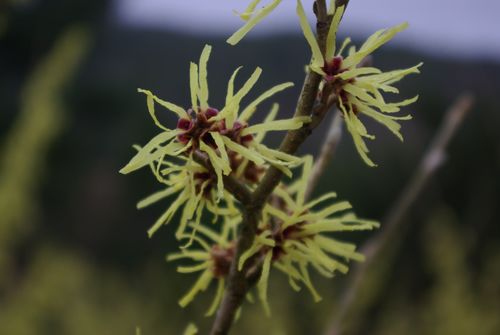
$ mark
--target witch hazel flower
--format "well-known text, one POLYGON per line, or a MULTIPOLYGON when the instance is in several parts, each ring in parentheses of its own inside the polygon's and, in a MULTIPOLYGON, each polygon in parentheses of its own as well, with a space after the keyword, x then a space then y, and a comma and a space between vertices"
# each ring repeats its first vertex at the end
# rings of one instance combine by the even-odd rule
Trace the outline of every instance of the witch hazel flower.
MULTIPOLYGON (((214 314, 218 307, 222 299, 226 279, 229 273, 231 263, 235 253, 235 245, 236 227, 239 221, 230 216, 226 216, 220 233, 203 226, 196 227, 190 223, 191 229, 198 229, 200 233, 203 237, 198 236, 194 237, 195 248, 181 248, 180 252, 171 254, 167 256, 167 261, 176 261, 181 260, 189 262, 188 264, 176 267, 178 272, 187 274, 194 273, 201 273, 191 288, 179 301, 180 307, 185 307, 194 300, 197 295, 208 290, 212 283, 216 283, 216 292, 211 305, 207 311, 205 316, 210 316, 214 314)), ((192 234, 182 234, 180 238, 193 239, 192 234)))
POLYGON ((271 267, 275 268, 287 275, 291 286, 295 290, 300 290, 301 284, 308 288, 316 302, 321 299, 310 279, 309 269, 312 268, 326 277, 332 277, 336 272, 347 273, 349 260, 364 261, 364 256, 356 251, 356 246, 328 235, 348 231, 372 230, 379 227, 379 223, 375 221, 360 219, 351 211, 352 207, 348 201, 341 201, 330 203, 325 206, 324 203, 337 197, 333 191, 311 201, 306 201, 305 196, 308 181, 312 168, 312 156, 307 156, 304 160, 304 165, 301 178, 295 184, 276 188, 270 202, 265 206, 262 220, 259 225, 259 233, 253 244, 239 259, 239 270, 243 269, 245 262, 252 257, 259 257, 262 261, 262 273, 257 285, 259 296, 267 313, 269 313, 267 298, 267 284, 271 267), (318 205, 323 205, 320 210, 315 209, 318 205))
MULTIPOLYGON (((159 158, 150 163, 151 170, 157 181, 165 186, 163 190, 158 191, 138 202, 137 208, 142 209, 161 201, 171 196, 175 196, 175 200, 171 202, 165 211, 147 231, 150 238, 161 226, 169 223, 177 212, 182 208, 182 212, 176 232, 177 239, 184 232, 188 223, 193 220, 197 227, 206 208, 214 217, 214 223, 222 216, 233 215, 239 215, 240 212, 235 203, 235 199, 228 191, 224 190, 223 201, 217 201, 217 175, 196 162, 184 156, 179 156, 180 164, 159 158)), ((253 162, 230 150, 229 157, 235 177, 251 186, 258 182, 265 171, 264 167, 257 165, 253 162)), ((279 109, 278 103, 274 105, 264 120, 264 124, 274 121, 279 109)), ((259 145, 265 139, 266 131, 262 131, 253 137, 253 142, 259 145)), ((140 146, 135 146, 136 150, 141 151, 140 146)), ((193 236, 197 229, 192 229, 193 236)))
MULTIPOLYGON (((245 167, 259 169, 267 165, 274 165, 288 175, 291 175, 290 168, 300 164, 300 159, 270 148, 255 139, 270 131, 283 131, 297 129, 311 120, 309 117, 298 117, 282 120, 268 119, 263 123, 250 125, 249 121, 259 105, 274 95, 294 85, 289 82, 277 85, 266 91, 240 110, 242 100, 254 86, 263 71, 258 67, 239 90, 235 90, 234 83, 241 66, 235 70, 229 81, 224 107, 218 110, 208 104, 209 94, 207 75, 207 64, 212 48, 207 44, 203 50, 198 64, 190 63, 190 82, 191 106, 186 109, 158 97, 148 90, 139 88, 139 92, 146 95, 148 110, 154 122, 162 131, 141 148, 138 152, 120 172, 126 174, 159 161, 160 165, 169 159, 180 159, 188 164, 194 161, 193 154, 196 150, 207 155, 216 177, 217 201, 224 197, 223 176, 232 174, 239 166, 238 162, 245 162, 245 167), (175 129, 168 128, 159 121, 155 109, 157 104, 176 114, 178 119, 175 129)), ((187 173, 193 178, 191 170, 187 169, 187 173)), ((164 175, 168 174, 170 170, 166 169, 164 175)), ((244 173, 245 169, 238 170, 244 173)))
POLYGON ((249 104, 240 113, 240 105, 242 100, 256 83, 262 72, 260 68, 256 69, 250 77, 238 91, 234 92, 234 81, 241 67, 235 70, 229 81, 228 86, 225 106, 221 109, 210 107, 208 103, 207 63, 212 48, 207 44, 201 55, 199 65, 191 62, 190 75, 191 107, 186 109, 161 99, 148 90, 138 89, 147 96, 147 104, 149 112, 155 123, 162 131, 143 147, 120 172, 128 173, 150 164, 153 160, 161 158, 185 156, 192 161, 192 154, 195 150, 199 150, 207 155, 217 176, 217 187, 219 199, 223 194, 223 175, 229 175, 233 171, 229 157, 231 153, 235 153, 259 165, 269 164, 285 168, 299 164, 300 160, 295 157, 269 148, 261 143, 257 143, 252 139, 261 132, 291 130, 300 128, 305 123, 310 121, 310 117, 297 117, 289 119, 277 120, 253 125, 249 125, 248 121, 261 103, 275 94, 294 85, 290 83, 283 83, 270 88, 249 104), (155 103, 160 105, 173 112, 179 117, 176 129, 170 129, 161 124, 156 116, 155 103))
POLYGON ((368 166, 377 166, 368 156, 369 151, 364 139, 375 139, 375 136, 368 133, 366 128, 359 118, 360 115, 368 116, 386 127, 402 141, 403 137, 400 132, 401 126, 398 121, 412 119, 411 115, 397 116, 392 115, 399 112, 401 107, 409 105, 417 100, 418 96, 398 102, 386 102, 382 93, 399 93, 397 88, 392 85, 411 73, 420 73, 419 69, 422 63, 407 69, 384 72, 376 68, 362 66, 362 61, 373 52, 393 38, 397 33, 407 28, 409 24, 405 23, 389 29, 383 29, 376 32, 367 39, 358 50, 355 46, 350 46, 344 59, 342 55, 351 42, 351 38, 346 38, 340 48, 336 51, 336 36, 339 24, 346 6, 340 6, 334 10, 331 24, 328 32, 325 54, 321 51, 317 41, 310 27, 300 0, 297 0, 297 12, 304 35, 312 50, 312 60, 309 68, 323 77, 323 87, 329 85, 335 95, 336 103, 344 118, 348 130, 352 137, 358 152, 368 166))

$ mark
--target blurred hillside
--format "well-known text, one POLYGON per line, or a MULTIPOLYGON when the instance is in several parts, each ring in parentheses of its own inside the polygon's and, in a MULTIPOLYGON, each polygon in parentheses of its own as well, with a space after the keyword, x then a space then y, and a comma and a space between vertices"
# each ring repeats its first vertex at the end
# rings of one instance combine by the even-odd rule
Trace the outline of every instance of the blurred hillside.
MULTIPOLYGON (((161 97, 182 105, 188 105, 188 61, 196 60, 205 42, 215 46, 209 65, 210 100, 215 107, 222 103, 228 78, 237 66, 244 65, 242 79, 258 65, 265 71, 253 94, 283 81, 293 81, 297 86, 277 96, 282 117, 291 117, 303 76, 303 66, 308 60, 308 48, 300 36, 283 35, 262 39, 246 39, 235 48, 225 45, 223 37, 183 35, 177 32, 135 30, 113 24, 105 2, 52 0, 19 7, 4 7, 9 21, 0 38, 0 196, 0 260, 6 260, 0 276, 0 334, 132 334, 136 325, 142 326, 145 334, 178 334, 190 320, 201 321, 211 294, 182 311, 175 303, 194 278, 175 273, 175 266, 164 262, 164 254, 177 248, 169 226, 149 240, 145 231, 168 203, 137 212, 135 202, 159 188, 146 170, 124 178, 117 172, 133 154, 132 143, 142 144, 157 132, 147 113, 144 97, 135 92, 138 87, 150 89, 161 97), (88 31, 88 46, 77 66, 48 97, 61 111, 43 120, 57 129, 42 150, 37 147, 42 135, 27 143, 20 140, 35 135, 44 122, 32 120, 42 113, 42 99, 27 104, 26 88, 33 84, 37 70, 52 58, 67 31, 77 23, 88 31), (23 198, 23 206, 12 206, 12 199, 23 198), (30 181, 26 188, 15 180, 30 181), (36 130, 18 125, 31 123, 36 130), (19 165, 11 167, 15 158, 19 165)), ((450 103, 464 90, 476 94, 476 106, 450 147, 448 161, 411 212, 409 229, 401 234, 401 246, 376 300, 367 308, 370 317, 357 318, 351 333, 370 334, 374 328, 382 334, 407 332, 417 323, 444 324, 439 328, 420 328, 415 334, 458 334, 452 320, 470 320, 475 334, 499 334, 500 327, 488 313, 476 313, 483 309, 498 311, 500 298, 498 265, 500 233, 500 133, 497 128, 500 123, 500 63, 439 59, 389 47, 377 53, 374 64, 383 69, 407 67, 424 60, 422 75, 407 78, 399 87, 406 98, 418 93, 421 100, 412 106, 413 120, 403 125, 404 145, 376 124, 369 125, 378 138, 369 146, 379 167, 371 170, 359 160, 349 137, 345 136, 317 191, 335 190, 342 199, 349 199, 360 216, 381 219, 407 181, 450 103), (465 292, 474 309, 454 309, 443 301, 460 301, 465 292), (455 290, 445 284, 454 280, 457 286, 455 290)), ((283 285, 278 275, 273 282, 270 299, 278 321, 271 324, 258 305, 243 314, 238 334, 291 334, 320 333, 334 312, 335 298, 349 277, 318 281, 325 302, 314 305, 306 294, 297 295, 283 285)), ((307 141, 301 152, 316 153, 326 130, 324 126, 307 141)), ((56 65, 42 76, 49 81, 62 73, 64 64, 56 65)), ((173 116, 165 112, 164 123, 175 124, 173 116)), ((262 118, 270 105, 264 105, 257 118, 262 118)), ((352 235, 359 242, 370 236, 352 235)), ((269 143, 277 143, 280 138, 269 138, 269 143)))

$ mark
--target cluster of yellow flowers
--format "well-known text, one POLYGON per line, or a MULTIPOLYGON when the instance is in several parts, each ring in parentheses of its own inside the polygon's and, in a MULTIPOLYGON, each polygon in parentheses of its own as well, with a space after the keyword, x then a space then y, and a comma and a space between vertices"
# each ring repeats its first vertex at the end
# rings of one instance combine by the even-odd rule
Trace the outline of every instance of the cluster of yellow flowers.
POLYGON ((291 177, 290 167, 300 165, 301 159, 267 147, 262 141, 267 132, 297 129, 311 120, 308 116, 281 120, 275 120, 278 109, 276 105, 263 123, 249 125, 249 120, 261 103, 275 94, 293 85, 293 83, 284 83, 275 86, 266 91, 240 111, 241 100, 249 93, 263 71, 258 67, 240 89, 235 92, 234 82, 241 67, 236 69, 230 79, 228 85, 225 106, 220 110, 209 106, 208 101, 209 94, 207 78, 207 64, 212 48, 206 44, 200 58, 199 65, 191 63, 190 76, 191 107, 187 109, 161 99, 148 90, 138 89, 147 96, 147 105, 149 112, 155 123, 162 131, 142 147, 137 147, 138 152, 120 172, 128 173, 149 165, 159 182, 166 185, 165 189, 140 202, 139 207, 144 207, 175 193, 180 193, 174 202, 149 230, 150 237, 162 225, 168 223, 179 208, 185 205, 177 235, 183 234, 187 222, 195 216, 198 223, 205 207, 216 214, 220 214, 219 201, 223 198, 230 208, 234 208, 232 196, 224 190, 223 175, 230 175, 256 182, 266 163, 275 166, 291 177), (176 114, 178 118, 176 129, 170 129, 160 123, 156 115, 155 103, 176 114), (193 156, 196 151, 206 154, 216 175, 194 161, 193 156))
MULTIPOLYGON (((268 313, 267 285, 272 267, 286 274, 293 289, 298 290, 303 286, 309 290, 317 302, 320 298, 311 281, 309 273, 310 268, 329 278, 336 272, 347 273, 349 260, 362 261, 364 256, 357 252, 355 245, 337 240, 329 234, 345 231, 370 230, 380 226, 377 222, 358 218, 351 210, 351 205, 345 201, 335 201, 336 193, 328 193, 312 201, 307 200, 305 194, 313 163, 312 156, 296 157, 268 147, 262 143, 267 132, 295 130, 311 122, 308 116, 277 120, 278 107, 275 103, 263 123, 251 124, 250 120, 260 104, 293 84, 285 83, 274 86, 240 109, 243 100, 260 77, 262 70, 258 67, 240 89, 235 91, 235 80, 241 67, 237 68, 229 79, 225 104, 222 108, 215 108, 209 104, 207 68, 211 47, 207 45, 203 50, 198 64, 190 63, 190 82, 191 106, 187 109, 161 99, 148 90, 138 89, 146 95, 149 113, 161 132, 142 147, 136 146, 138 152, 120 172, 128 173, 148 165, 159 182, 165 185, 164 189, 139 202, 138 207, 142 208, 173 195, 175 199, 147 233, 151 236, 163 225, 171 221, 176 212, 183 210, 175 237, 188 242, 176 253, 168 256, 169 261, 184 259, 190 260, 192 264, 177 267, 180 273, 201 272, 192 289, 178 302, 183 307, 190 303, 198 293, 207 290, 213 280, 217 282, 216 295, 206 315, 212 315, 220 304, 232 261, 237 261, 239 271, 243 271, 245 262, 252 260, 251 270, 260 274, 257 285, 258 295, 268 313), (253 244, 238 260, 234 259, 241 214, 238 202, 232 194, 225 189, 224 178, 230 176, 244 183, 250 190, 254 190, 268 166, 274 166, 291 178, 293 169, 302 166, 301 176, 294 183, 278 185, 265 205, 258 223, 258 232, 253 244), (176 129, 165 127, 156 116, 156 104, 178 115, 176 129), (213 216, 212 228, 203 223, 205 210, 213 216), (211 166, 201 165, 194 156, 202 154, 211 166)), ((373 67, 362 67, 362 60, 405 28, 406 24, 376 32, 358 49, 354 46, 350 47, 345 58, 341 55, 351 42, 346 38, 337 52, 336 35, 345 7, 335 7, 335 0, 331 1, 328 14, 331 22, 327 38, 326 53, 322 53, 305 15, 301 1, 297 0, 297 14, 305 37, 311 48, 313 58, 307 69, 321 76, 320 92, 328 87, 362 158, 370 167, 375 165, 367 156, 368 150, 363 138, 373 139, 358 117, 363 114, 383 124, 401 139, 399 120, 409 120, 411 116, 392 116, 402 107, 416 101, 417 97, 394 103, 387 103, 381 92, 399 93, 392 84, 409 74, 419 72, 420 64, 408 69, 385 72, 373 67)), ((257 10, 260 0, 253 0, 240 16, 247 23, 228 39, 228 43, 235 45, 259 22, 274 10, 282 1, 276 0, 257 10)))
MULTIPOLYGON (((335 0, 331 0, 328 14, 332 18, 326 41, 326 53, 323 55, 307 20, 301 1, 297 0, 297 12, 302 30, 312 52, 312 60, 309 68, 323 77, 323 84, 333 85, 337 106, 343 115, 347 128, 353 139, 356 149, 367 165, 376 166, 367 154, 369 152, 364 139, 375 139, 375 136, 368 133, 365 127, 358 117, 360 113, 365 115, 384 125, 402 141, 403 139, 398 121, 411 119, 411 115, 399 116, 390 115, 400 111, 400 107, 406 106, 416 101, 418 96, 398 102, 392 103, 386 102, 381 92, 399 93, 398 89, 392 85, 409 74, 418 73, 422 63, 410 68, 385 72, 373 67, 359 66, 364 59, 395 36, 399 32, 407 28, 408 24, 404 23, 393 28, 380 30, 371 35, 359 49, 354 46, 348 47, 351 42, 351 38, 346 38, 337 52, 336 45, 336 38, 339 25, 345 10, 345 6, 335 7, 335 0), (345 49, 348 49, 345 59, 342 55, 345 49)), ((247 21, 245 25, 228 39, 228 43, 235 44, 241 40, 252 28, 269 14, 283 1, 275 0, 259 10, 255 9, 262 0, 254 0, 240 16, 243 20, 247 21)))

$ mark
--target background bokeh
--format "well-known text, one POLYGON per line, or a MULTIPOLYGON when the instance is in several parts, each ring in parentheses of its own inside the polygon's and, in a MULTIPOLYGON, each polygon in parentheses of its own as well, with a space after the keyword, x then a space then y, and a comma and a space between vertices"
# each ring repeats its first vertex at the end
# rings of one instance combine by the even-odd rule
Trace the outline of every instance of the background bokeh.
MULTIPOLYGON (((137 86, 147 88, 180 105, 188 105, 188 64, 197 59, 205 42, 215 46, 208 68, 212 105, 222 104, 226 81, 236 66, 245 65, 243 78, 259 65, 265 71, 253 94, 283 81, 295 81, 296 87, 278 96, 282 117, 291 116, 309 52, 303 38, 295 31, 251 36, 235 48, 224 43, 224 34, 185 33, 171 25, 166 27, 129 24, 117 17, 116 2, 80 0, 1 1, 0 7, 0 334, 19 335, 42 334, 133 334, 139 325, 145 334, 180 334, 189 321, 195 321, 202 329, 211 322, 203 317, 213 292, 207 293, 183 310, 176 302, 196 277, 175 273, 175 264, 165 263, 165 254, 176 249, 171 227, 165 227, 149 240, 145 231, 169 202, 137 212, 135 202, 159 188, 147 170, 124 177, 117 172, 133 154, 132 143, 144 143, 157 132, 147 113, 144 97, 136 93, 137 86)), ((382 220, 408 180, 450 103, 464 90, 475 94, 476 104, 451 145, 446 165, 437 173, 405 220, 405 226, 382 258, 372 286, 348 318, 347 334, 499 334, 500 330, 500 175, 500 102, 500 55, 493 52, 487 56, 442 55, 437 44, 421 49, 412 46, 411 32, 405 43, 387 47, 375 54, 375 64, 382 69, 407 67, 424 60, 423 74, 407 78, 400 86, 404 97, 420 94, 420 100, 410 108, 415 120, 404 124, 405 144, 400 143, 377 124, 369 124, 378 139, 370 145, 373 159, 381 166, 371 170, 358 158, 349 136, 344 137, 333 162, 329 166, 316 192, 335 190, 341 198, 350 200, 360 216, 382 220)), ((274 275, 269 289, 273 318, 265 318, 259 304, 245 306, 235 334, 321 334, 335 314, 337 298, 349 280, 349 275, 331 279, 315 278, 324 301, 314 304, 306 292, 294 293, 280 275, 274 275)), ((327 127, 322 127, 305 144, 301 152, 317 152, 327 127)), ((346 237, 362 244, 372 233, 346 237)), ((176 122, 167 112, 164 122, 176 122)), ((442 23, 454 16, 451 8, 442 23)), ((258 117, 263 117, 269 105, 265 105, 258 117)), ((270 138, 270 143, 277 143, 280 137, 270 138)))

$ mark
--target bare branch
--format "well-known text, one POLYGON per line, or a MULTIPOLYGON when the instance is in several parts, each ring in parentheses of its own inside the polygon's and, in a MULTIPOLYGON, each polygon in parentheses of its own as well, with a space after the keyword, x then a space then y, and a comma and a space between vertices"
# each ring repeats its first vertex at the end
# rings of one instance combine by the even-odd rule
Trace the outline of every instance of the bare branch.
MULTIPOLYGON (((252 263, 247 261, 241 273, 237 268, 237 261, 240 255, 252 245, 256 234, 258 221, 263 207, 271 193, 281 180, 282 172, 271 165, 262 179, 259 185, 253 193, 250 202, 246 202, 237 245, 235 257, 232 262, 227 285, 222 303, 218 311, 210 335, 223 335, 229 332, 237 310, 241 304, 249 288, 255 280, 251 282, 246 278, 246 272, 252 263)), ((311 116, 312 122, 297 130, 288 131, 280 146, 279 151, 292 155, 310 134, 312 130, 321 122, 331 105, 328 99, 331 93, 331 87, 325 86, 322 100, 317 103, 318 92, 322 77, 311 70, 306 76, 297 105, 294 116, 311 116)), ((318 16, 317 33, 318 44, 324 53, 329 25, 329 20, 326 10, 326 0, 316 0, 316 12, 318 16)))
POLYGON ((238 271, 238 263, 237 261, 244 251, 251 247, 256 233, 259 212, 251 208, 245 208, 243 220, 244 224, 242 225, 237 244, 235 257, 232 261, 228 282, 221 305, 218 310, 210 335, 221 335, 228 334, 231 327, 237 311, 241 305, 248 290, 256 281, 256 279, 250 282, 247 280, 246 275, 250 262, 247 261, 242 271, 238 271))
POLYGON ((363 283, 364 279, 367 278, 366 273, 373 263, 373 261, 387 243, 392 240, 395 231, 405 223, 404 218, 415 201, 421 193, 424 187, 434 175, 438 169, 445 161, 447 146, 459 128, 468 112, 471 110, 474 100, 470 94, 462 94, 445 115, 443 122, 435 137, 421 161, 414 174, 396 202, 389 211, 385 220, 383 220, 383 230, 373 239, 368 242, 360 251, 366 256, 365 262, 358 265, 353 275, 340 300, 340 304, 336 312, 336 316, 332 325, 327 334, 332 335, 338 335, 342 334, 345 319, 358 297, 358 292, 363 283))
POLYGON ((347 9, 348 3, 349 5, 349 0, 336 0, 335 3, 336 3, 336 7, 339 7, 345 5, 347 9))

